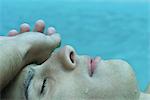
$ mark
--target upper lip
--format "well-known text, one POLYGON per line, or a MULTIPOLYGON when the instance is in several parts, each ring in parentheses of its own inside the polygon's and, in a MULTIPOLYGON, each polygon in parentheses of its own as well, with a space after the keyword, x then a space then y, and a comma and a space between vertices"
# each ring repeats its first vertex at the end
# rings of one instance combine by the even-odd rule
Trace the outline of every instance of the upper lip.
POLYGON ((92 77, 94 73, 97 66, 97 63, 100 61, 100 57, 95 57, 97 58, 90 58, 88 63, 89 63, 88 69, 89 73, 89 76, 92 77))

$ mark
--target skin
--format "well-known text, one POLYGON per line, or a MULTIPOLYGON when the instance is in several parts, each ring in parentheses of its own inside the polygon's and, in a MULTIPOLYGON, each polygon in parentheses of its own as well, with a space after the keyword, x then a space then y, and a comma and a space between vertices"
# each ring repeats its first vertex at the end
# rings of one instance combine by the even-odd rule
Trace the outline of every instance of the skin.
POLYGON ((150 94, 150 84, 149 84, 146 90, 147 91, 145 92, 150 94))
POLYGON ((47 31, 47 35, 42 33, 42 32, 44 29, 45 25, 43 21, 42 20, 38 20, 35 25, 34 32, 29 32, 30 30, 30 28, 28 24, 22 24, 20 28, 20 32, 18 32, 15 30, 11 30, 8 35, 10 36, 8 37, 0 37, 0 74, 1 72, 0 79, 0 91, 7 86, 10 81, 12 81, 19 71, 20 71, 27 65, 31 63, 41 64, 42 63, 46 60, 47 60, 49 56, 54 49, 59 46, 60 42, 60 36, 57 34, 50 34, 52 33, 52 29, 51 31, 47 31))
POLYGON ((12 99, 17 100, 23 99, 28 100, 38 100, 36 99, 45 100, 72 100, 72 98, 75 100, 80 100, 78 99, 87 100, 142 100, 149 100, 150 96, 147 94, 141 93, 138 88, 137 83, 137 81, 134 72, 131 67, 128 63, 122 60, 104 60, 98 57, 94 59, 88 56, 82 55, 78 55, 74 49, 74 48, 68 45, 52 53, 49 57, 45 62, 38 65, 36 64, 31 64, 24 67, 14 80, 2 91, 2 98, 12 99), (91 73, 93 70, 93 74, 91 73))

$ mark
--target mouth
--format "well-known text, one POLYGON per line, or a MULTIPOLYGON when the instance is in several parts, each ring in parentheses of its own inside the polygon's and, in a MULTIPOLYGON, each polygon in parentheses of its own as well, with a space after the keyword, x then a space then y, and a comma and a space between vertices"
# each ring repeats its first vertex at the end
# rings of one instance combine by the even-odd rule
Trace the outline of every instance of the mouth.
POLYGON ((90 58, 88 62, 88 68, 89 76, 92 77, 96 69, 98 61, 99 63, 100 61, 100 57, 95 57, 97 58, 90 58))

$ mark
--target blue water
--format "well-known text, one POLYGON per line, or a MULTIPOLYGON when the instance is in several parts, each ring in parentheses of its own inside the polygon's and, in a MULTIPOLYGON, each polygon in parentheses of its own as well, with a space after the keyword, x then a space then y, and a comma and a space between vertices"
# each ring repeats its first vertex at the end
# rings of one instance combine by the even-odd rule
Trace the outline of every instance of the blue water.
POLYGON ((148 4, 144 3, 128 2, 121 3, 121 2, 80 2, 81 1, 75 2, 69 2, 63 0, 58 2, 54 1, 43 0, 39 1, 32 0, 28 2, 24 0, 18 1, 20 0, 14 0, 10 1, 0 0, 0 35, 6 35, 7 31, 13 28, 19 29, 19 25, 24 22, 30 23, 33 28, 34 22, 38 19, 42 19, 46 21, 47 26, 53 25, 62 36, 62 45, 69 44, 75 47, 79 54, 87 54, 95 56, 100 55, 104 59, 120 58, 128 61, 132 66, 136 73, 139 85, 141 90, 144 90, 150 80, 150 56, 149 48, 150 50, 149 37, 150 30, 148 23, 149 19, 148 18, 148 4))

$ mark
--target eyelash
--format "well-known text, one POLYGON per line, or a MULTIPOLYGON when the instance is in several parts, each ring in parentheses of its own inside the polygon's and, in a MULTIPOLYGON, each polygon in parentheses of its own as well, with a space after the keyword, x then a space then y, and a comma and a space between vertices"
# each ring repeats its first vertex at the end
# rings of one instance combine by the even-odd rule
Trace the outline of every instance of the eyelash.
POLYGON ((43 81, 43 82, 40 93, 41 94, 44 92, 45 86, 47 80, 46 77, 43 81))

